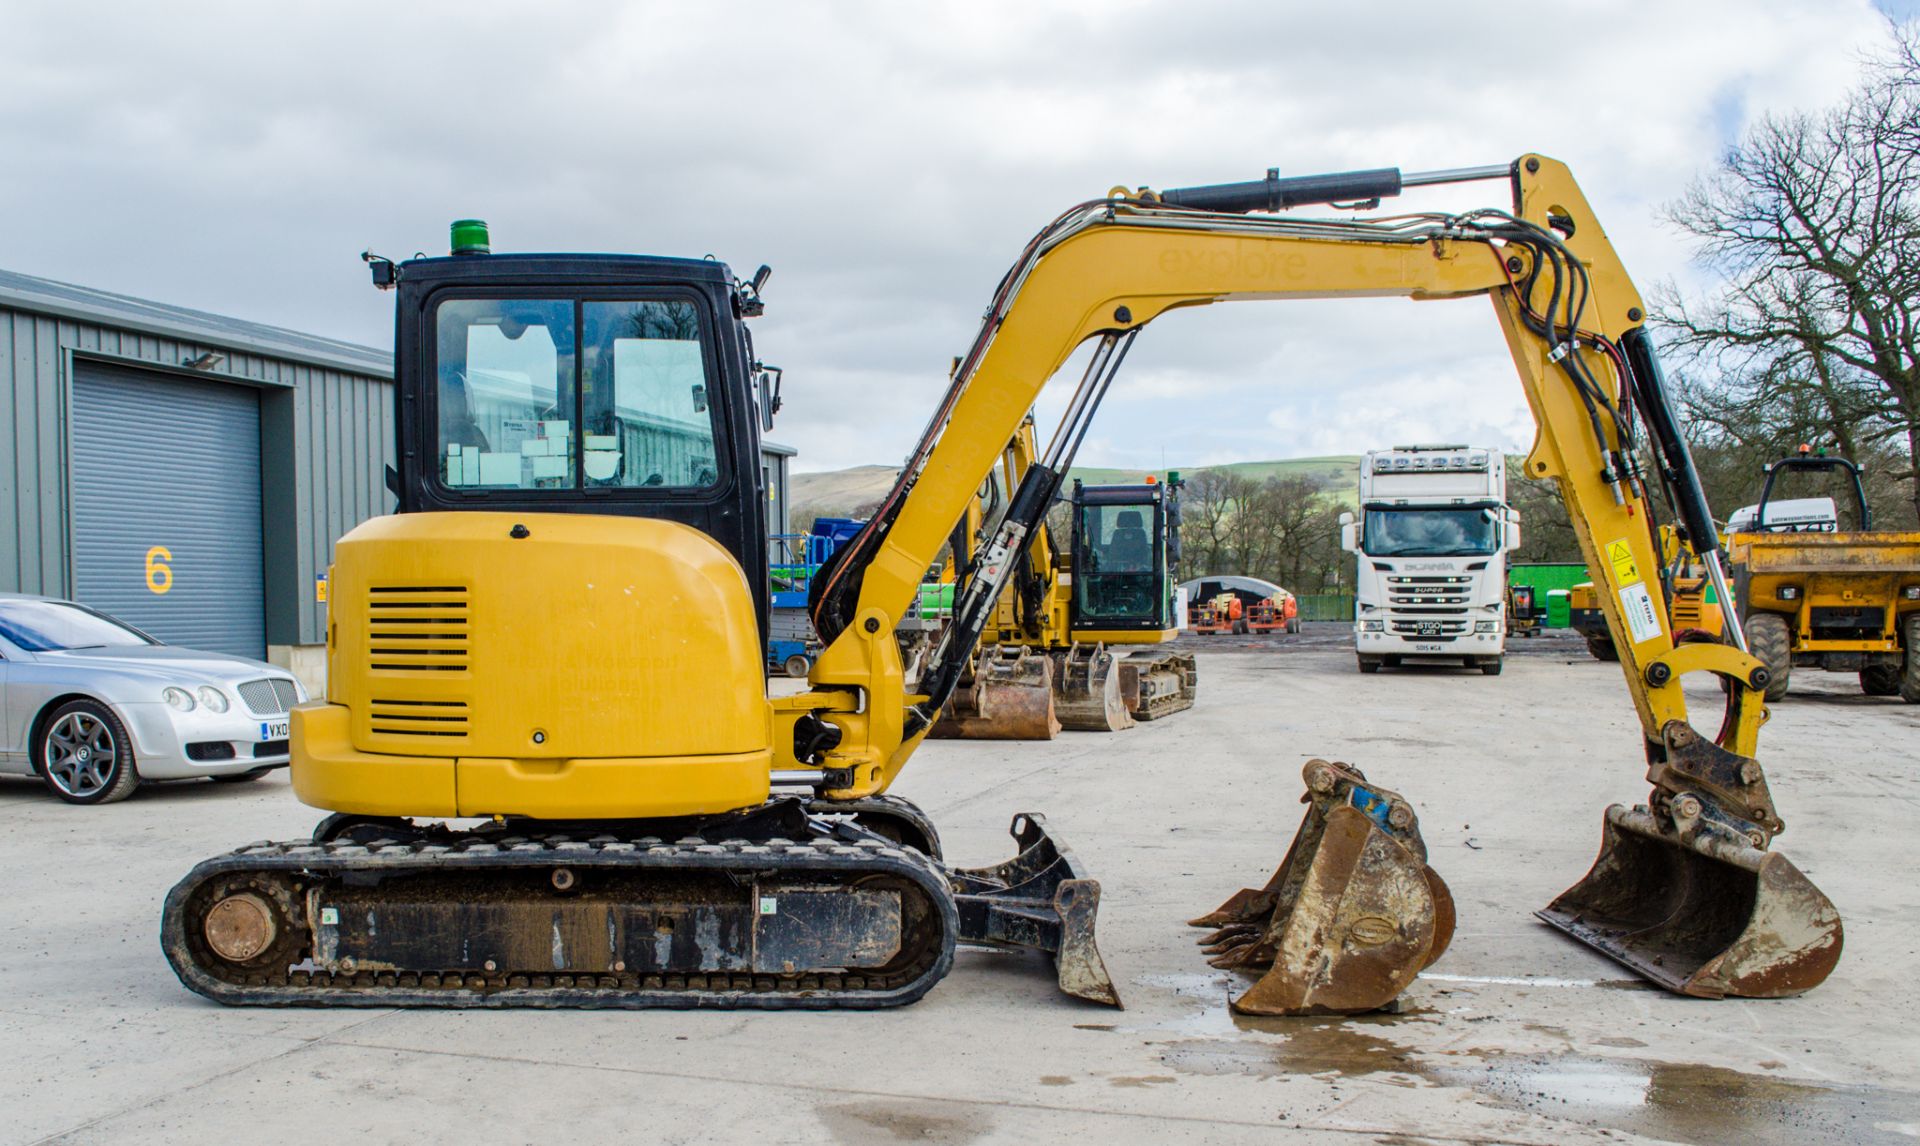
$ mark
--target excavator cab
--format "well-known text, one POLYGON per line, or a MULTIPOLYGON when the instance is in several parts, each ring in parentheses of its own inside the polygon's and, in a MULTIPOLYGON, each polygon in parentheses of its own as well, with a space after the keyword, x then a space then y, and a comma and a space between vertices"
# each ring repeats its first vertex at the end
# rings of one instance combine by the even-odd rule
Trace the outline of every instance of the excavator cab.
MULTIPOLYGON (((396 288, 396 458, 387 478, 401 513, 453 511, 576 513, 681 522, 717 541, 759 585, 767 567, 766 491, 758 452, 764 405, 744 317, 759 310, 758 292, 716 261, 608 254, 491 254, 481 223, 457 224, 453 254, 395 265, 376 260, 376 283, 396 288)), ((767 600, 756 595, 759 629, 767 629, 767 600)))
POLYGON ((1173 627, 1172 582, 1168 570, 1167 491, 1164 484, 1086 486, 1076 480, 1073 492, 1073 584, 1070 624, 1077 640, 1086 631, 1136 631, 1163 630, 1173 627))

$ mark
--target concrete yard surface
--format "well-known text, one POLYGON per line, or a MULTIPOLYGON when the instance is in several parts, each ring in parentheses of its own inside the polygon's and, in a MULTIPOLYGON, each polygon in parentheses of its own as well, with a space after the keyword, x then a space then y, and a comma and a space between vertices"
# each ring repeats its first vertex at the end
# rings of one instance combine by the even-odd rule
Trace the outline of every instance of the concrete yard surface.
MULTIPOLYGON (((1639 732, 1617 666, 1593 661, 1565 637, 1518 642, 1502 677, 1438 668, 1359 675, 1350 650, 1326 630, 1307 637, 1203 641, 1196 709, 1119 734, 1066 734, 1052 743, 933 742, 918 752, 897 788, 940 822, 950 861, 973 866, 1007 858, 1012 814, 1040 810, 1103 884, 1099 943, 1127 1008, 1085 1004, 1058 994, 1043 958, 969 951, 921 1003, 893 1011, 824 1013, 313 1010, 224 1009, 181 988, 157 943, 162 896, 196 861, 255 840, 303 837, 323 813, 297 804, 283 774, 251 786, 174 785, 101 809, 63 806, 26 781, 0 783, 0 1143, 174 1142, 659 1143, 1327 1142, 1332 1143, 1910 1142, 1920 1140, 1920 1045, 1908 1004, 1920 975, 1920 885, 1911 851, 1920 793, 1920 706, 1861 696, 1852 676, 1802 672, 1762 734, 1762 757, 1787 831, 1775 844, 1836 902, 1846 922, 1846 954, 1828 982, 1800 999, 1703 1001, 1664 994, 1532 918, 1594 860, 1605 805, 1645 799, 1639 732), (1350 761, 1415 803, 1434 864, 1456 895, 1460 925, 1451 950, 1410 989, 1403 1013, 1346 1019, 1242 1019, 1226 1003, 1247 981, 1209 968, 1184 920, 1267 878, 1300 822, 1301 764, 1314 756, 1350 761)), ((1689 690, 1705 732, 1718 726, 1718 690, 1689 690)))

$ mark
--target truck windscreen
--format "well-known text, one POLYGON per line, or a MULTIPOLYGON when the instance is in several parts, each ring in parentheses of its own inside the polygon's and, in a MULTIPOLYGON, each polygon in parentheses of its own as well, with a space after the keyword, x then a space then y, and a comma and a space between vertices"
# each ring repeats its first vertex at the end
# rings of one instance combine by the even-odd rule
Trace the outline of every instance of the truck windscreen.
POLYGON ((1489 555, 1498 551, 1500 542, 1497 510, 1485 507, 1455 508, 1375 508, 1366 510, 1362 546, 1367 555, 1379 557, 1463 555, 1489 555))

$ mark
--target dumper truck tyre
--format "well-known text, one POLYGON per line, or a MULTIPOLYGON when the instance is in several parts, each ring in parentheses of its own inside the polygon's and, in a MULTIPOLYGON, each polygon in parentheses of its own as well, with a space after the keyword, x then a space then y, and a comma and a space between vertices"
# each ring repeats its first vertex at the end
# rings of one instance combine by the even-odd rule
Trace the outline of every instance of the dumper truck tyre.
POLYGON ((1865 695, 1879 697, 1899 696, 1905 667, 1900 664, 1872 664, 1861 670, 1859 676, 1862 690, 1865 695))
POLYGON ((1907 616, 1904 623, 1905 647, 1905 659, 1898 692, 1904 700, 1910 703, 1920 703, 1920 614, 1907 616))
POLYGON ((1381 660, 1377 657, 1371 657, 1363 654, 1357 656, 1357 662, 1360 673, 1377 673, 1381 666, 1381 660))
POLYGON ((1787 618, 1771 613, 1756 613, 1747 620, 1746 633, 1751 653, 1764 664, 1771 676, 1764 695, 1767 701, 1776 701, 1783 699, 1787 695, 1792 667, 1792 656, 1787 618))

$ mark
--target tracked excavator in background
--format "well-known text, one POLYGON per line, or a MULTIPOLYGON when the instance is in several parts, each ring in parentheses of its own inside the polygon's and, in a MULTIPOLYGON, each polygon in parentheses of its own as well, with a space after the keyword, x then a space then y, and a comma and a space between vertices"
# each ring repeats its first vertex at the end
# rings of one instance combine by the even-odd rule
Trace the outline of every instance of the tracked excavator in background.
MULTIPOLYGON (((1118 731, 1191 708, 1196 694, 1197 668, 1193 654, 1152 647, 1172 640, 1179 633, 1174 603, 1179 555, 1179 478, 1171 474, 1168 481, 1106 486, 1073 482, 1069 549, 1061 553, 1044 515, 1026 539, 966 669, 929 735, 933 738, 1048 740, 1059 731, 1118 731)), ((1017 489, 1040 454, 1030 412, 949 541, 951 575, 959 582, 977 575, 988 528, 1007 491, 1017 489)))
MULTIPOLYGON (((755 440, 773 403, 742 321, 759 312, 763 273, 741 283, 717 262, 614 256, 491 255, 473 226, 456 229, 455 256, 373 264, 376 281, 397 287, 397 514, 362 522, 336 544, 328 625, 329 698, 294 710, 292 780, 300 800, 331 812, 309 839, 252 845, 198 864, 166 897, 162 946, 187 987, 230 1005, 870 1008, 914 1001, 946 974, 960 943, 1047 950, 1070 994, 1117 1004, 1093 936, 1100 889, 1036 814, 1015 817, 1016 857, 990 869, 947 866, 928 818, 887 792, 937 719, 1122 360, 1141 330, 1174 309, 1239 299, 1361 296, 1490 301, 1539 427, 1527 472, 1557 480, 1601 595, 1646 748, 1647 802, 1607 809, 1595 867, 1539 914, 1549 923, 1667 989, 1697 996, 1786 996, 1819 984, 1839 958, 1842 924, 1829 901, 1771 843, 1784 827, 1755 756, 1766 670, 1740 643, 1676 645, 1646 583, 1657 562, 1648 482, 1662 485, 1718 587, 1725 582, 1709 514, 1669 406, 1638 296, 1570 172, 1555 160, 1529 154, 1509 165, 1409 175, 1390 169, 1153 191, 1120 189, 1069 209, 1034 236, 995 291, 982 326, 880 510, 813 581, 809 609, 825 646, 802 693, 769 699, 762 680, 765 546, 755 440), (908 691, 895 629, 930 565, 1049 378, 1086 341, 1093 350, 1059 428, 997 517, 915 689, 908 691), (1291 208, 1373 202, 1412 186, 1485 180, 1511 189, 1510 208, 1309 219, 1291 208), (1729 681, 1724 720, 1711 737, 1690 725, 1680 680, 1696 671, 1729 681)), ((1310 773, 1307 817, 1279 871, 1211 916, 1216 960, 1262 976, 1240 1006, 1285 1012, 1362 1010, 1389 1002, 1446 945, 1449 904, 1428 868, 1413 805, 1348 767, 1310 773)))

